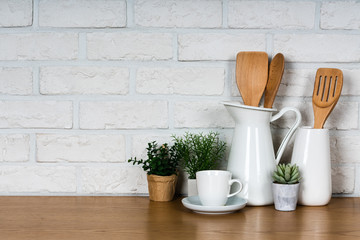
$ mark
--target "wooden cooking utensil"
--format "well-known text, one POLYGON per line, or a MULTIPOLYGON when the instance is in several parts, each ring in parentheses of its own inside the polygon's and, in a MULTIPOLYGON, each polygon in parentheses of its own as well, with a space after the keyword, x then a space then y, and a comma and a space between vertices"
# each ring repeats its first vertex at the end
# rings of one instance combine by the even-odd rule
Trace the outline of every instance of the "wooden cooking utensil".
POLYGON ((264 92, 265 87, 267 82, 268 70, 268 56, 266 52, 238 52, 236 60, 236 79, 237 85, 243 99, 245 105, 255 106, 258 107, 259 103, 264 92))
POLYGON ((335 106, 340 96, 343 84, 343 74, 341 70, 332 68, 319 68, 317 71, 315 81, 312 101, 313 105, 314 117, 314 128, 319 129, 323 128, 324 123, 335 106))
POLYGON ((267 108, 272 108, 273 103, 275 99, 280 83, 283 75, 285 62, 283 54, 279 53, 275 55, 270 64, 269 74, 268 79, 265 90, 264 103, 264 107, 267 108))

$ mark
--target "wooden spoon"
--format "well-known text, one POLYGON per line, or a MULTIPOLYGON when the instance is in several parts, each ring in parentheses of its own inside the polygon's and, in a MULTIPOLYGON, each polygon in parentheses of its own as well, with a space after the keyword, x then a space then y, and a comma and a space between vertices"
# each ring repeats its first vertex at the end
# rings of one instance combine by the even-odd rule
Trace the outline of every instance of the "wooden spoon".
POLYGON ((266 52, 238 52, 236 60, 236 79, 237 85, 243 99, 245 105, 255 106, 258 107, 259 103, 264 92, 265 87, 267 82, 268 70, 268 56, 266 52))
POLYGON ((283 75, 285 62, 283 54, 279 53, 275 55, 270 64, 269 75, 265 90, 264 103, 264 107, 267 108, 272 108, 281 80, 283 75))
POLYGON ((314 117, 314 128, 319 129, 323 128, 324 123, 335 106, 340 96, 343 84, 343 74, 341 70, 332 68, 319 68, 317 71, 315 80, 313 96, 312 101, 313 105, 314 117))

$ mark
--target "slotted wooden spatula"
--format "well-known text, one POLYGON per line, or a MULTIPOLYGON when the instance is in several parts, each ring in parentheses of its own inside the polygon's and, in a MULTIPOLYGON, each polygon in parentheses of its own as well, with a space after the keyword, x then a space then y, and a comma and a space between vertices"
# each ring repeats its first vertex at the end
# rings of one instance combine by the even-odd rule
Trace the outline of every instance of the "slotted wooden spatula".
POLYGON ((236 79, 237 85, 243 99, 245 105, 255 106, 258 107, 259 103, 264 92, 265 87, 267 82, 268 70, 268 56, 266 52, 238 52, 236 60, 236 79))
POLYGON ((314 128, 319 129, 323 128, 324 123, 335 106, 340 96, 343 84, 343 74, 341 70, 332 68, 319 68, 317 71, 315 81, 312 101, 313 105, 314 117, 314 128))

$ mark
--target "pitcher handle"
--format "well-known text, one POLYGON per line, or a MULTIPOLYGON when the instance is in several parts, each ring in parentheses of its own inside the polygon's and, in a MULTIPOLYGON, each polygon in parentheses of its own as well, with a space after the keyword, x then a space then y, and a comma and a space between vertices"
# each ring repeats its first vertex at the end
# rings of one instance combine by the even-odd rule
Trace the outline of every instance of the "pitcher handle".
POLYGON ((295 122, 287 133, 282 141, 280 146, 276 154, 276 164, 278 164, 286 147, 289 141, 293 135, 295 131, 300 124, 302 117, 301 119, 301 114, 298 109, 291 107, 284 107, 286 108, 281 109, 277 114, 271 117, 270 122, 272 122, 278 119, 286 113, 286 112, 291 111, 295 112, 296 116, 295 122))

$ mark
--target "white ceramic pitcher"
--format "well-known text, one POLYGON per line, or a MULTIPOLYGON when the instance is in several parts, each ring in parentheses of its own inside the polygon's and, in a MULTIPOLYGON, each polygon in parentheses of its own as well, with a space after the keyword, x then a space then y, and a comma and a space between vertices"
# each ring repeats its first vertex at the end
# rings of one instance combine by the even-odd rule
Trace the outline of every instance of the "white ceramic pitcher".
POLYGON ((278 110, 269 108, 253 107, 241 104, 237 102, 223 102, 227 110, 233 118, 235 122, 235 128, 228 163, 227 169, 233 173, 233 177, 239 179, 243 184, 243 190, 237 195, 248 201, 248 205, 259 206, 273 204, 272 185, 272 174, 282 155, 287 144, 301 121, 301 114, 296 108, 286 107, 280 110, 276 115, 271 115, 278 110), (295 112, 296 116, 295 122, 284 138, 279 148, 275 157, 271 132, 270 126, 270 122, 275 121, 289 111, 295 112))

